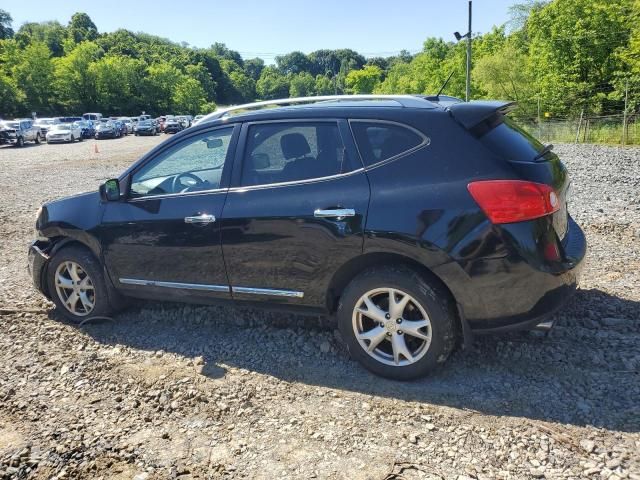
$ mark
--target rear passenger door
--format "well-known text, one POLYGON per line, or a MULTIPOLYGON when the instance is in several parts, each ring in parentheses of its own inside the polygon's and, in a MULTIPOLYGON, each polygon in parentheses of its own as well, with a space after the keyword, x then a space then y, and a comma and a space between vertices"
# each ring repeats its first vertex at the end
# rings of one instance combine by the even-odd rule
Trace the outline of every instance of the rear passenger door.
POLYGON ((289 120, 244 124, 233 174, 232 187, 229 191, 222 216, 222 236, 223 252, 234 298, 240 300, 260 300, 323 307, 326 301, 326 290, 335 271, 348 260, 361 254, 369 196, 369 186, 345 120, 289 120))

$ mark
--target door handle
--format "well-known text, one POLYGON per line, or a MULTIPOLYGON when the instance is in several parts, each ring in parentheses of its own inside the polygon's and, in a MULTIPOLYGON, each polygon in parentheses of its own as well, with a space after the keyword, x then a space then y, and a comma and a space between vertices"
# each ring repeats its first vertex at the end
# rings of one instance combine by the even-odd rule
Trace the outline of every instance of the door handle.
POLYGON ((316 209, 314 212, 314 216, 317 218, 334 218, 341 219, 347 217, 351 217, 355 216, 355 210, 353 209, 339 208, 341 209, 316 209))
POLYGON ((195 216, 188 216, 184 218, 184 222, 188 224, 207 224, 215 222, 216 220, 215 216, 210 214, 203 214, 195 216))

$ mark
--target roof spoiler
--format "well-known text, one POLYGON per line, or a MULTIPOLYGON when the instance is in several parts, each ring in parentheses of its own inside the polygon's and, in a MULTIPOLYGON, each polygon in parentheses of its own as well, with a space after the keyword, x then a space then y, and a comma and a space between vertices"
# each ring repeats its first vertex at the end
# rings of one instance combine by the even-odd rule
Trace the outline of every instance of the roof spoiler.
POLYGON ((516 102, 508 101, 474 101, 470 102, 463 102, 454 104, 448 107, 448 110, 456 121, 457 121, 466 128, 470 130, 497 114, 506 114, 516 108, 516 102))

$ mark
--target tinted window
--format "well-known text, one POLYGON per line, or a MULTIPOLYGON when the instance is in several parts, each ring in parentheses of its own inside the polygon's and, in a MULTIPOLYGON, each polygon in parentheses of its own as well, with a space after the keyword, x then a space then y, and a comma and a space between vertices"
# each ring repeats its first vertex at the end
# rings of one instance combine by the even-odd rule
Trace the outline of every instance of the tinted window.
POLYGON ((148 195, 157 195, 216 189, 220 187, 221 175, 231 140, 233 128, 227 128, 201 134, 185 139, 167 151, 162 153, 145 165, 133 175, 131 187, 131 196, 138 197, 148 195))
POLYGON ((331 122, 305 123, 280 123, 253 125, 249 129, 243 164, 242 185, 246 186, 296 181, 334 175, 341 172, 345 155, 345 150, 339 132, 337 124, 331 122))
POLYGON ((481 137, 484 144, 491 150, 507 160, 526 161, 532 160, 543 148, 542 144, 527 132, 516 124, 514 120, 508 117, 503 117, 500 122, 496 122, 496 126, 481 137))
POLYGON ((393 157, 409 150, 423 143, 423 137, 408 128, 398 125, 382 123, 372 123, 356 121, 350 123, 360 152, 364 162, 367 166, 387 159, 393 157))

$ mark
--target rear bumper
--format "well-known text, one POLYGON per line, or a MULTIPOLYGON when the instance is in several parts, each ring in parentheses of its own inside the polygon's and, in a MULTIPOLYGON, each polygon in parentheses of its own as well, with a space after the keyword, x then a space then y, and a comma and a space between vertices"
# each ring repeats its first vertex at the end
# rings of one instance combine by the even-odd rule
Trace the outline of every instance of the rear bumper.
POLYGON ((476 293, 476 300, 468 309, 465 305, 465 313, 470 328, 474 334, 495 333, 508 331, 533 329, 548 321, 553 314, 563 307, 576 291, 584 263, 587 246, 583 230, 570 218, 567 235, 561 245, 563 250, 562 261, 548 264, 534 262, 524 256, 512 255, 508 257, 484 262, 483 267, 488 269, 496 280, 484 282, 478 279, 481 284, 476 293))

